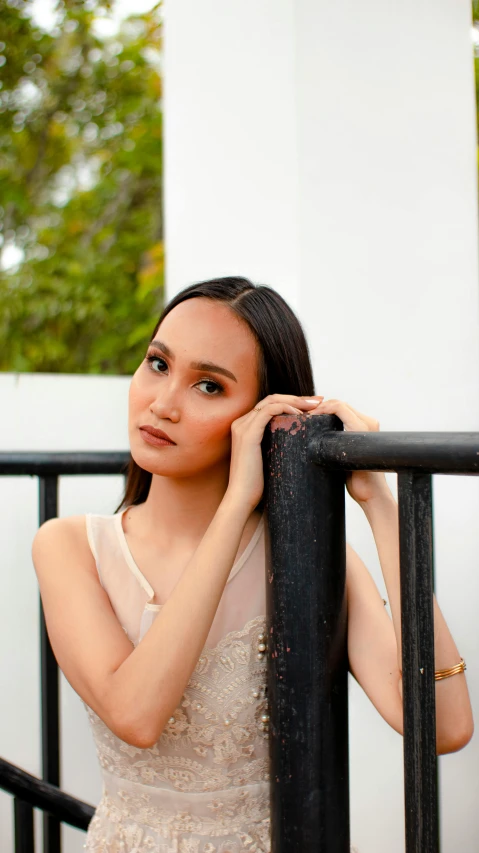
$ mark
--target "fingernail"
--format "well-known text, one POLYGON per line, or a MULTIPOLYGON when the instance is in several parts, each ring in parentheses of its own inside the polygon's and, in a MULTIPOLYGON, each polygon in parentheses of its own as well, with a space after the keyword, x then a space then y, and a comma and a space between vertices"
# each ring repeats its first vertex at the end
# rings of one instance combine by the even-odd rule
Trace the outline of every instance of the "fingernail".
POLYGON ((318 400, 305 399, 305 403, 317 405, 322 401, 318 400))

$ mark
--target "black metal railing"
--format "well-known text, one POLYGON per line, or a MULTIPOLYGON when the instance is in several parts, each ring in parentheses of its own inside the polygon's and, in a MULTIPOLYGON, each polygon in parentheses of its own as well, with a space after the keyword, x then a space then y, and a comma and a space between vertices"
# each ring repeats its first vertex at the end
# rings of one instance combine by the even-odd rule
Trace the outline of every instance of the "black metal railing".
MULTIPOLYGON (((349 811, 347 610, 346 606, 344 473, 349 470, 397 471, 400 538, 403 685, 406 853, 439 853, 433 626, 432 474, 479 474, 479 433, 344 433, 338 417, 323 415, 297 418, 289 416, 274 419, 264 438, 267 567, 267 612, 271 627, 268 645, 268 689, 270 700, 271 815, 272 853, 350 853, 349 811)), ((14 795, 16 842, 15 853, 33 853, 32 806, 44 810, 44 853, 60 853, 60 822, 86 829, 93 808, 60 791, 58 670, 47 635, 41 609, 42 782, 0 759, 0 787, 14 795)), ((34 475, 40 479, 40 523, 58 514, 58 477, 63 474, 122 474, 129 455, 125 453, 4 453, 0 455, 0 475, 34 475)))
POLYGON ((82 830, 86 830, 94 812, 94 807, 63 792, 56 786, 35 777, 3 759, 0 758, 0 786, 14 796, 14 817, 15 849, 16 853, 34 853, 33 809, 37 808, 54 816, 58 823, 62 822, 82 830))
MULTIPOLYGON (((34 853, 33 830, 33 806, 43 810, 43 853, 61 853, 61 822, 86 830, 94 809, 60 790, 60 734, 59 679, 58 668, 47 633, 42 605, 40 600, 41 711, 42 781, 0 758, 0 787, 14 796, 14 821, 15 853, 34 853)), ((58 488, 60 475, 117 475, 123 473, 130 454, 123 452, 15 452, 11 453, 0 453, 0 475, 25 475, 39 477, 39 524, 58 516, 58 488)))
POLYGON ((331 415, 276 418, 264 440, 267 528, 267 589, 270 623, 269 664, 272 848, 275 853, 350 853, 348 754, 348 671, 345 569, 344 472, 354 470, 387 471, 398 473, 403 693, 405 818, 406 853, 439 853, 439 826, 435 712, 433 592, 432 474, 479 474, 479 433, 343 433, 341 420, 331 415))

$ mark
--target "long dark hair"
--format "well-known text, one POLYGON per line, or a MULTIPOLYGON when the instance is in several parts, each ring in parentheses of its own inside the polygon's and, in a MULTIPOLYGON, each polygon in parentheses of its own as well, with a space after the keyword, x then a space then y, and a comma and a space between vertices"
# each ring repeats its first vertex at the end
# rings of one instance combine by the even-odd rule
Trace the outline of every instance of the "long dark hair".
MULTIPOLYGON (((314 395, 314 383, 308 345, 300 322, 283 298, 273 289, 264 285, 256 285, 246 278, 238 277, 226 277, 204 281, 187 287, 169 301, 155 326, 150 342, 153 340, 162 321, 177 305, 189 299, 203 297, 226 303, 250 328, 258 341, 260 353, 259 400, 270 394, 278 393, 302 396, 314 395)), ((146 501, 153 474, 141 468, 131 456, 128 465, 124 496, 116 512, 125 507, 146 501)))

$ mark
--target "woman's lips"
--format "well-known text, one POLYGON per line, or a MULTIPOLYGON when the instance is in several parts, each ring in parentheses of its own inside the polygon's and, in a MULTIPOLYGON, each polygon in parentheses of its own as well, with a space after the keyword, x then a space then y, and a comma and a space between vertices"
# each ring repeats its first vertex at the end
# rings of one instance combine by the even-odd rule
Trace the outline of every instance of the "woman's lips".
POLYGON ((156 446, 175 446, 175 443, 162 431, 149 426, 142 426, 139 428, 143 440, 147 443, 156 446))

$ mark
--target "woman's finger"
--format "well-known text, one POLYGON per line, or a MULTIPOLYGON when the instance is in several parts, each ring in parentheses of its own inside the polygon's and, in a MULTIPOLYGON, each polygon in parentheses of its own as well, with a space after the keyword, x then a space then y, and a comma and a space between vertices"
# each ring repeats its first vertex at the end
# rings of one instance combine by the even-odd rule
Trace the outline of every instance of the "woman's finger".
POLYGON ((379 430, 379 424, 378 420, 372 417, 360 412, 349 404, 348 404, 350 409, 360 418, 366 423, 371 431, 375 431, 379 430))
POLYGON ((261 416, 254 419, 256 420, 263 420, 267 422, 272 417, 279 414, 305 414, 304 410, 290 404, 277 402, 279 403, 270 403, 263 407, 254 408, 251 413, 261 416))
POLYGON ((324 396, 312 397, 308 398, 294 395, 273 395, 269 399, 268 397, 258 402, 252 411, 258 412, 262 409, 268 406, 269 407, 280 404, 289 404, 296 408, 301 408, 306 410, 311 409, 318 405, 324 398, 324 396))
MULTIPOLYGON (((264 406, 260 404, 244 415, 237 419, 232 424, 232 430, 240 433, 252 426, 263 429, 272 417, 279 414, 291 414, 300 415, 306 413, 307 408, 301 409, 285 402, 277 402, 275 403, 268 403, 264 406)), ((309 409, 313 408, 310 405, 309 409)))
POLYGON ((322 402, 312 414, 336 414, 342 421, 346 431, 369 431, 370 427, 367 422, 369 418, 362 416, 350 407, 346 402, 334 399, 330 399, 322 402))

